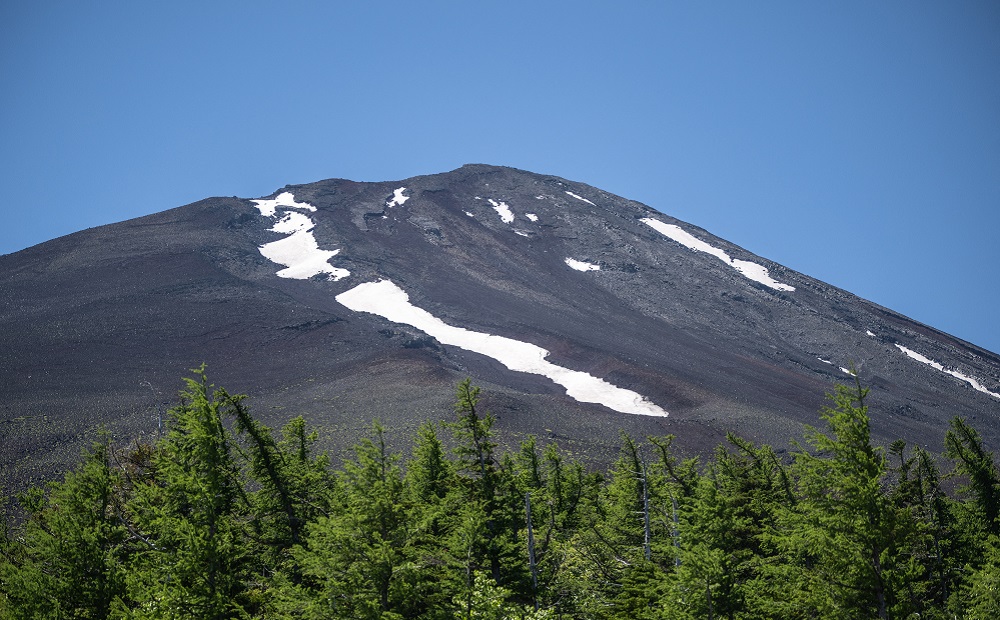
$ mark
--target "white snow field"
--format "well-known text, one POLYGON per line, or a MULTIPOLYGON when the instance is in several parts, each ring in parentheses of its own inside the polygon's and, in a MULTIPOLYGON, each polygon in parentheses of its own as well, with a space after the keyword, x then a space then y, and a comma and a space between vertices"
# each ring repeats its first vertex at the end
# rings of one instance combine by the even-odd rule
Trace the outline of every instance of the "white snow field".
POLYGON ((665 236, 693 250, 706 253, 718 258, 735 269, 748 279, 758 282, 776 290, 789 291, 794 291, 795 287, 781 283, 771 278, 766 267, 752 262, 731 258, 725 251, 695 237, 678 226, 665 223, 652 218, 643 218, 642 221, 665 236))
POLYGON ((935 369, 970 384, 974 389, 994 397, 1000 400, 1000 393, 993 392, 989 390, 976 379, 953 370, 948 370, 941 364, 925 356, 899 344, 894 345, 907 356, 914 360, 930 366, 935 369))
POLYGON ((574 193, 569 191, 565 191, 565 193, 572 197, 584 202, 585 202, 594 206, 596 206, 596 204, 587 199, 584 198, 574 193))
POLYGON ((601 269, 599 265, 577 260, 568 257, 563 260, 569 267, 575 270, 584 272, 589 271, 596 271, 601 269))
POLYGON ((662 417, 666 417, 668 413, 638 393, 618 387, 584 372, 563 368, 545 360, 549 353, 546 349, 525 342, 448 325, 427 311, 411 304, 406 292, 388 279, 361 284, 336 296, 337 301, 352 310, 374 314, 393 322, 409 325, 430 335, 443 344, 455 346, 493 358, 511 370, 541 375, 564 387, 568 395, 578 401, 599 404, 621 413, 662 417))
MULTIPOLYGON (((351 275, 348 270, 332 266, 327 262, 341 250, 323 250, 319 248, 312 231, 315 225, 307 215, 296 211, 286 211, 270 230, 288 236, 282 239, 259 246, 260 253, 271 261, 287 267, 275 273, 278 277, 294 279, 308 279, 322 273, 328 274, 328 280, 336 281, 351 275)), ((253 200, 263 216, 277 218, 277 210, 290 208, 316 211, 315 207, 306 203, 297 203, 290 192, 285 192, 272 200, 253 200)))
POLYGON ((508 224, 513 222, 515 217, 508 205, 502 201, 498 202, 492 199, 488 199, 488 201, 500 216, 502 221, 508 224))
POLYGON ((532 213, 526 213, 525 216, 528 219, 533 222, 537 222, 539 218, 536 214, 532 213))
POLYGON ((315 212, 317 208, 307 203, 300 203, 296 202, 291 192, 283 192, 273 199, 253 200, 263 216, 270 217, 275 217, 277 207, 286 208, 294 208, 303 209, 308 211, 315 212))
POLYGON ((394 193, 392 198, 386 202, 386 207, 391 208, 395 206, 403 206, 404 204, 410 197, 403 194, 404 191, 406 191, 406 187, 401 187, 394 190, 394 193))

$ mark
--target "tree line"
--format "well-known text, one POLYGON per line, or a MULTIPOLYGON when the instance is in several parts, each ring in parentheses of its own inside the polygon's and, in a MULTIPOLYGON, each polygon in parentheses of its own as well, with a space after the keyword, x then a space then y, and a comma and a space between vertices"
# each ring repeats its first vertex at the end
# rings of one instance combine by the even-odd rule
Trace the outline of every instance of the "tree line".
POLYGON ((0 618, 523 618, 730 618, 996 618, 1000 609, 1000 486, 995 460, 972 427, 956 417, 947 433, 943 452, 949 471, 940 473, 936 456, 898 440, 885 449, 872 445, 864 387, 838 385, 821 414, 822 428, 805 427, 805 445, 794 444, 789 458, 779 458, 774 449, 732 435, 707 458, 679 458, 669 436, 638 441, 622 434, 620 457, 605 471, 592 471, 531 436, 515 450, 499 451, 491 414, 480 411, 479 389, 464 381, 457 386, 454 417, 421 426, 407 457, 387 446, 384 429, 377 421, 339 468, 315 448, 317 436, 300 416, 276 433, 252 418, 245 398, 209 384, 202 367, 188 380, 159 440, 116 448, 104 434, 62 480, 18 496, 25 520, 0 522, 0 618))

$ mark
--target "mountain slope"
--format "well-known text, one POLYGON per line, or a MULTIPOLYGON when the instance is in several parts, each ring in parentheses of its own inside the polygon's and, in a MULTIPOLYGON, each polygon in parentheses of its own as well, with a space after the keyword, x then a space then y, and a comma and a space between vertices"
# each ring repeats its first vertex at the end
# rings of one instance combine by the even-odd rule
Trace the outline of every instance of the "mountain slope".
POLYGON ((422 421, 449 416, 452 385, 467 375, 482 386, 502 433, 551 437, 589 457, 606 458, 618 443, 618 433, 677 435, 682 450, 710 449, 730 430, 781 447, 815 417, 834 381, 852 381, 846 370, 854 363, 864 384, 872 386, 872 431, 882 442, 901 437, 937 451, 949 418, 961 414, 981 430, 988 446, 1000 446, 1000 357, 762 258, 668 215, 583 184, 508 168, 472 165, 451 172, 380 184, 332 180, 291 187, 262 199, 214 198, 139 219, 77 233, 0 258, 0 420, 5 434, 0 460, 7 486, 48 476, 73 460, 83 438, 102 422, 123 438, 152 432, 186 369, 207 362, 211 379, 233 392, 249 392, 255 412, 275 425, 300 412, 324 431, 334 447, 351 442, 375 416, 405 437, 422 421))

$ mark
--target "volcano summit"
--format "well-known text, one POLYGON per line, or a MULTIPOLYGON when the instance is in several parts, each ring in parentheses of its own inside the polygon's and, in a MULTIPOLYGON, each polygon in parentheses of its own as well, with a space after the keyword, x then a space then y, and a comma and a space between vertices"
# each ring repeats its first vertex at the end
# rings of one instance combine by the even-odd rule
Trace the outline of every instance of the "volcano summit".
POLYGON ((883 443, 899 437, 939 452, 949 418, 962 415, 981 431, 986 446, 1000 447, 1000 359, 997 355, 767 260, 650 207, 565 179, 500 167, 472 164, 451 172, 380 184, 330 180, 285 188, 260 199, 213 198, 154 215, 80 232, 0 258, 0 422, 5 430, 0 462, 7 487, 36 482, 73 462, 86 436, 102 423, 122 438, 157 432, 157 421, 188 369, 206 362, 212 379, 232 392, 247 392, 257 416, 276 425, 301 412, 335 447, 353 441, 375 417, 405 438, 425 419, 448 418, 453 385, 466 376, 484 388, 484 405, 497 416, 500 431, 514 438, 533 433, 600 460, 617 448, 621 429, 638 436, 674 434, 681 450, 709 450, 729 431, 780 447, 817 420, 817 411, 836 382, 853 382, 852 367, 871 390, 872 435, 883 443))

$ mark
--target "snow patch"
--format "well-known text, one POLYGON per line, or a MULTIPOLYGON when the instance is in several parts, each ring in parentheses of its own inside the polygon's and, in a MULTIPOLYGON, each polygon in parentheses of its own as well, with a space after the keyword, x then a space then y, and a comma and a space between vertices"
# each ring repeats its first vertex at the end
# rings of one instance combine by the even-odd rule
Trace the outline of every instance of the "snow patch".
POLYGON ((795 287, 779 282, 770 277, 768 268, 750 261, 733 259, 723 250, 695 237, 678 226, 665 223, 652 218, 644 218, 640 220, 665 236, 693 250, 710 254, 732 267, 748 279, 758 282, 776 290, 789 291, 794 291, 795 287))
POLYGON ((296 202, 291 192, 283 192, 273 199, 266 199, 252 200, 263 216, 268 217, 275 217, 277 208, 296 208, 314 212, 316 211, 316 207, 309 204, 296 202))
POLYGON ((304 214, 296 212, 287 212, 273 227, 268 230, 289 235, 301 232, 309 232, 314 226, 312 220, 304 214))
MULTIPOLYGON (((312 231, 315 225, 310 217, 297 211, 285 211, 280 219, 268 230, 287 235, 285 238, 259 246, 258 250, 266 258, 287 268, 277 271, 276 275, 283 278, 298 279, 307 279, 322 273, 328 274, 328 280, 336 281, 351 275, 348 270, 332 266, 327 262, 341 250, 323 250, 319 248, 312 231)), ((271 200, 253 200, 263 216, 277 217, 277 208, 290 208, 316 211, 315 207, 306 203, 297 203, 291 192, 285 192, 271 200)))
POLYGON ((596 204, 572 192, 568 191, 564 192, 574 198, 592 205, 593 206, 597 206, 596 204))
POLYGON ((536 214, 532 213, 526 213, 525 216, 528 219, 533 222, 537 222, 539 218, 536 214))
POLYGON ((498 202, 490 198, 488 201, 500 216, 502 221, 509 224, 513 222, 515 216, 508 205, 502 201, 498 202))
MULTIPOLYGON (((843 367, 838 367, 840 371, 852 377, 856 376, 856 373, 847 368, 843 367)), ((825 364, 830 365, 834 365, 832 361, 825 359, 821 357, 817 357, 818 360, 825 364)))
POLYGON ((474 219, 475 215, 474 214, 468 211, 463 212, 469 217, 473 217, 474 219))
POLYGON ((568 257, 563 260, 568 266, 575 270, 584 272, 601 270, 599 265, 577 260, 568 257))
POLYGON ((526 237, 531 237, 530 233, 528 233, 524 231, 518 230, 514 230, 515 233, 521 236, 526 237))
POLYGON ((403 206, 404 204, 410 197, 403 194, 406 189, 405 187, 401 187, 394 190, 393 197, 389 200, 387 200, 386 205, 387 208, 391 208, 395 206, 403 206))
POLYGON ((974 389, 994 397, 1000 400, 1000 393, 992 392, 985 387, 976 379, 953 370, 946 369, 943 365, 898 343, 894 345, 904 354, 914 360, 930 366, 935 369, 970 384, 974 389))
POLYGON ((874 333, 870 330, 866 330, 866 335, 872 337, 876 337, 876 334, 874 333))
POLYGON ((550 351, 533 344, 449 325, 425 310, 410 303, 407 293, 388 280, 361 284, 336 296, 337 301, 352 310, 374 314, 393 322, 409 325, 426 333, 442 343, 485 355, 498 361, 510 370, 541 375, 564 387, 569 396, 580 402, 601 404, 615 411, 631 414, 666 417, 667 412, 638 393, 615 386, 590 374, 561 367, 545 360, 550 351))

